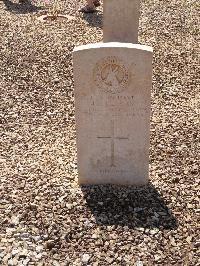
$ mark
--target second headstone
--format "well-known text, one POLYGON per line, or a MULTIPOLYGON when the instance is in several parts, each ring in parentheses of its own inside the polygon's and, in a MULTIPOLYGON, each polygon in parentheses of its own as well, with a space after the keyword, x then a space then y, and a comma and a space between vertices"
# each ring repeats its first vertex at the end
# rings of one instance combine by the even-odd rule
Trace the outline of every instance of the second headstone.
POLYGON ((138 43, 138 36, 139 18, 139 14, 140 0, 104 0, 104 15, 103 38, 103 42, 113 42, 134 43, 138 43))

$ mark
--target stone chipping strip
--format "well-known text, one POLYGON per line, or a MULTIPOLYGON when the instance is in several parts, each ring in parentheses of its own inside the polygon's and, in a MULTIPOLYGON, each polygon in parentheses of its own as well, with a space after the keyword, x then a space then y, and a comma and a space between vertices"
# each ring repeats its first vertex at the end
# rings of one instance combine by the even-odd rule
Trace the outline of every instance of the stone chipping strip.
POLYGON ((138 189, 109 186, 78 187, 77 178, 72 61, 72 50, 76 45, 102 41, 102 9, 92 15, 82 15, 75 11, 84 1, 58 0, 62 14, 74 16, 74 21, 63 20, 44 23, 38 21, 37 16, 47 11, 39 8, 39 1, 34 8, 25 4, 20 6, 13 0, 14 5, 8 5, 9 0, 0 2, 0 126, 0 264, 4 266, 17 265, 57 266, 72 265, 138 265, 198 265, 198 251, 200 246, 198 225, 199 211, 199 124, 200 91, 198 86, 198 59, 197 52, 198 34, 197 15, 199 8, 198 1, 186 1, 180 0, 164 1, 142 0, 139 39, 140 43, 154 46, 154 65, 152 98, 151 137, 150 162, 150 185, 138 189))

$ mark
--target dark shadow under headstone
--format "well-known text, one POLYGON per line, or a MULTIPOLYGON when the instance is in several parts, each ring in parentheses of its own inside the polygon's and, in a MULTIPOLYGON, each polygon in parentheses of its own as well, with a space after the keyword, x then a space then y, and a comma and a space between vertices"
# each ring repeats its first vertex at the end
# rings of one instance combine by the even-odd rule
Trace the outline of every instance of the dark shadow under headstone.
POLYGON ((121 187, 109 185, 85 186, 81 188, 88 206, 95 218, 98 225, 112 225, 127 226, 131 229, 140 227, 145 228, 156 228, 170 230, 177 228, 177 221, 168 208, 163 199, 156 189, 152 184, 142 187, 134 188, 136 187, 121 187))

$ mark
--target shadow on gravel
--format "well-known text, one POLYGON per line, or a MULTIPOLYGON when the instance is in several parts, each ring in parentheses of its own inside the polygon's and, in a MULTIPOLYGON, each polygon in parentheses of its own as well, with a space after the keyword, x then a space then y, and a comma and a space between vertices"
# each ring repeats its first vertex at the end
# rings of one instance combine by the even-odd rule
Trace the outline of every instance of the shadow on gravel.
POLYGON ((33 5, 31 0, 26 0, 22 1, 22 0, 17 3, 15 3, 9 0, 3 0, 4 5, 6 6, 7 10, 13 13, 19 14, 23 14, 37 12, 44 9, 44 8, 33 5))
POLYGON ((82 186, 82 191, 87 204, 94 216, 98 225, 114 225, 127 226, 131 229, 132 228, 140 227, 145 228, 155 228, 171 230, 177 228, 177 221, 176 219, 166 205, 164 201, 158 192, 152 184, 150 184, 147 186, 138 188, 128 187, 106 186, 98 185, 100 186, 82 186))
POLYGON ((100 28, 102 29, 103 27, 103 13, 99 11, 96 12, 88 14, 83 13, 82 18, 87 21, 89 25, 93 27, 100 28))

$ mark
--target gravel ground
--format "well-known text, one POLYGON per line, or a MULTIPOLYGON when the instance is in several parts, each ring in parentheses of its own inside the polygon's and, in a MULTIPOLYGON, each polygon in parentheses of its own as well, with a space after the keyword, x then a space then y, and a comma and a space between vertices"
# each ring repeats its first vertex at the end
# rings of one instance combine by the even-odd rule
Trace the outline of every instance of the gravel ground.
POLYGON ((180 265, 199 266, 198 250, 200 246, 198 221, 200 210, 198 205, 199 201, 199 131, 200 90, 197 85, 198 61, 197 51, 198 35, 198 18, 199 4, 197 0, 141 0, 140 43, 151 45, 154 49, 151 131, 150 170, 150 184, 142 188, 105 186, 79 187, 77 181, 72 62, 72 50, 76 45, 102 41, 102 9, 91 15, 81 15, 76 11, 84 1, 66 0, 58 0, 56 8, 65 15, 73 16, 72 20, 63 19, 58 21, 39 22, 37 17, 53 7, 42 7, 39 2, 29 2, 19 5, 17 1, 0 0, 0 96, 0 154, 0 264, 4 266, 11 265, 35 265, 40 266, 89 265, 93 266, 102 265, 180 265))

